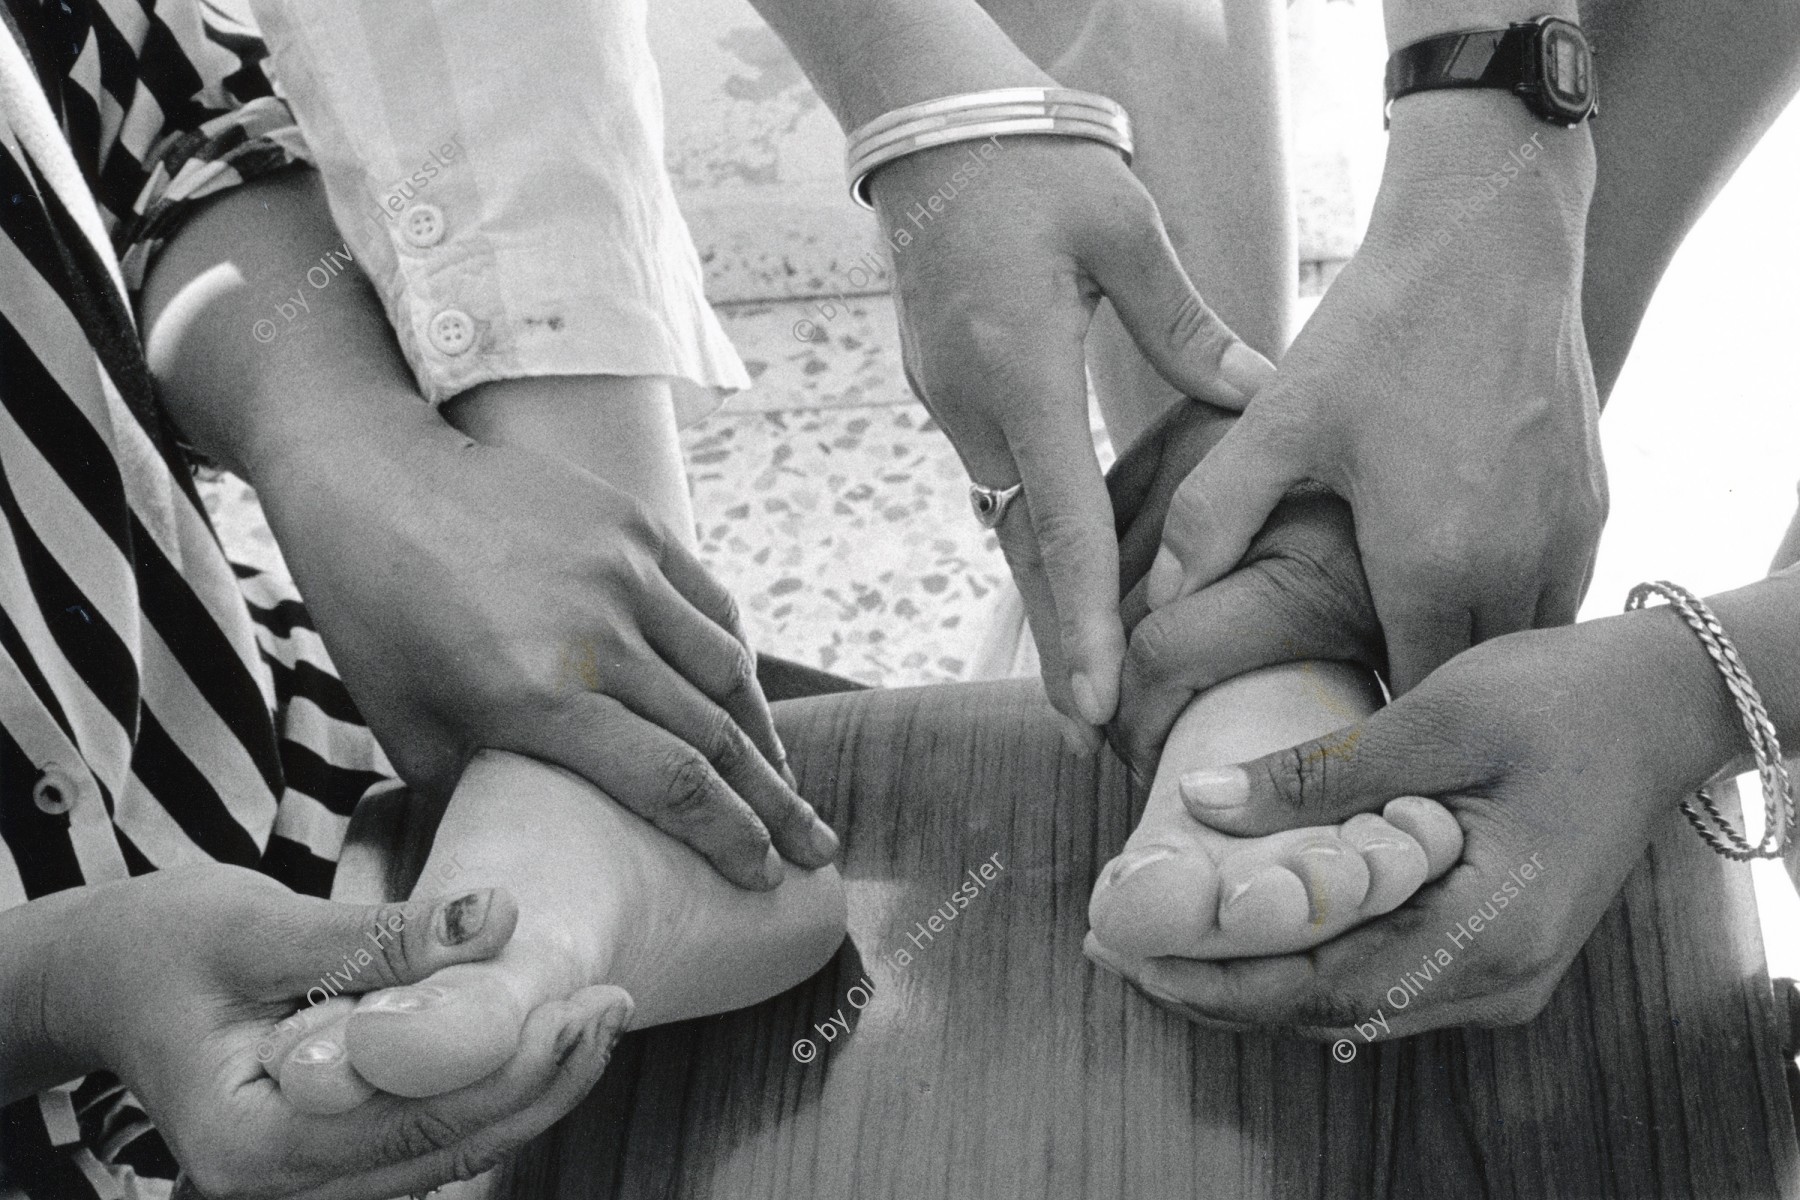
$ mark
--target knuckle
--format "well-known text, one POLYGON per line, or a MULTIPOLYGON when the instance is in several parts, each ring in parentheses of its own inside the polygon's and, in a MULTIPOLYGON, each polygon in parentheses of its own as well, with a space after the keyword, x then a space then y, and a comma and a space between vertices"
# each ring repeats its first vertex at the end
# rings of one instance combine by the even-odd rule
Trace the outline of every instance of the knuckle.
MULTIPOLYGON (((725 682, 725 696, 738 697, 751 693, 755 688, 757 679, 755 654, 740 641, 736 641, 730 653, 730 661, 725 682)), ((736 630, 735 614, 729 628, 736 630)))
POLYGON ((394 980, 409 980, 416 977, 410 944, 415 937, 422 936, 414 930, 429 930, 432 912, 430 905, 423 903, 385 905, 376 910, 375 921, 378 927, 398 934, 380 940, 381 951, 380 960, 394 980))
POLYGON ((432 1109, 419 1107, 390 1122, 383 1143, 385 1160, 392 1163, 409 1163, 454 1147, 460 1139, 460 1131, 446 1118, 432 1109))
POLYGON ((1141 621, 1129 640, 1126 656, 1126 670, 1132 679, 1147 685, 1155 685, 1169 678, 1175 667, 1180 649, 1181 635, 1176 623, 1162 612, 1157 612, 1141 621))
POLYGON ((706 736, 706 757, 720 777, 729 777, 744 767, 754 752, 748 744, 747 739, 730 715, 721 709, 715 709, 709 717, 709 726, 706 736))
POLYGON ((698 822, 710 813, 716 798, 714 770, 707 758, 693 748, 684 744, 669 750, 663 764, 662 776, 665 780, 661 812, 669 819, 684 825, 698 822))

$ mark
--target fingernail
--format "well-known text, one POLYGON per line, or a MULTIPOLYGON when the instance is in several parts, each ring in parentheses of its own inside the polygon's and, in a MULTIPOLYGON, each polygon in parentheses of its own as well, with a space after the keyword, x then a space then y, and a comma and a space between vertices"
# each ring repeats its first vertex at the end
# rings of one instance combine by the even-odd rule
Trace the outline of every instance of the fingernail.
POLYGON ((779 886, 785 876, 785 867, 779 852, 771 845, 766 854, 764 863, 763 874, 765 881, 771 887, 779 886))
POLYGON ((1111 714, 1103 709, 1097 690, 1091 678, 1086 672, 1078 671, 1072 674, 1070 683, 1072 695, 1079 710, 1090 725, 1098 726, 1104 724, 1111 714))
POLYGON ((1161 844, 1128 851, 1115 860, 1107 876, 1108 887, 1115 887, 1144 866, 1176 855, 1178 850, 1161 844))
POLYGON ((1091 756, 1098 750, 1101 740, 1099 732, 1091 726, 1085 725, 1058 711, 1056 715, 1060 725, 1065 745, 1071 753, 1081 757, 1091 756))
POLYGON ((1249 782, 1247 774, 1239 767, 1201 769, 1185 773, 1180 778, 1180 789, 1183 799, 1191 809, 1219 812, 1243 807, 1249 801, 1249 782))
POLYGON ((345 1052, 344 1047, 336 1042, 326 1039, 319 1039, 303 1043, 289 1054, 289 1063, 320 1065, 332 1063, 342 1058, 345 1052))
POLYGON ((835 859, 841 843, 834 831, 821 819, 815 817, 810 834, 811 847, 816 855, 827 860, 835 859))
POLYGON ((415 986, 389 989, 367 995, 357 1005, 357 1012, 415 1013, 434 1008, 444 1001, 446 994, 441 988, 426 986, 415 986))
POLYGON ((1276 369, 1265 357, 1243 342, 1236 342, 1229 346, 1221 358, 1220 371, 1224 378, 1248 400, 1275 377, 1276 369))
POLYGON ((441 905, 438 910, 435 925, 436 938, 445 946, 457 946, 467 942, 479 934, 486 921, 492 897, 492 890, 485 889, 460 896, 441 905))
POLYGON ((1177 599, 1183 582, 1184 571, 1180 560, 1166 545, 1159 549, 1146 581, 1146 601, 1151 609, 1157 609, 1177 599))

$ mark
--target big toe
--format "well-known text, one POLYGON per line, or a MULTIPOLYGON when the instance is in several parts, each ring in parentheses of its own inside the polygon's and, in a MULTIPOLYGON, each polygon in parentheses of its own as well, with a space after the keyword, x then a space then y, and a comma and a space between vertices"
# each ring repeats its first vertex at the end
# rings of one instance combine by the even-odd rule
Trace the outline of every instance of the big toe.
POLYGON ((448 966, 416 984, 374 992, 364 996, 346 1022, 345 1044, 356 1073, 380 1090, 410 1099, 434 1096, 472 1084, 497 1070, 519 1050, 521 1031, 530 1006, 520 992, 520 980, 494 962, 448 966))
POLYGON ((1201 957, 1217 942, 1216 923, 1219 889, 1217 872, 1206 854, 1162 844, 1130 848, 1104 869, 1089 903, 1089 924, 1098 941, 1132 958, 1171 955, 1201 957))

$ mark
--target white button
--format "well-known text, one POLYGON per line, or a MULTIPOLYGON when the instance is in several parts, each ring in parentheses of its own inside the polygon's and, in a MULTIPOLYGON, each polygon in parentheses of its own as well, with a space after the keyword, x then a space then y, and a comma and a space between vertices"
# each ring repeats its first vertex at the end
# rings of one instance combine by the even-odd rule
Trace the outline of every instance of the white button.
POLYGON ((405 215, 402 226, 403 235, 406 241, 415 248, 424 249, 434 246, 442 240, 445 232, 445 222, 442 211, 434 205, 420 204, 410 209, 405 215))
POLYGON ((44 765, 39 779, 33 789, 34 800, 39 810, 48 815, 63 815, 73 808, 78 796, 78 783, 74 775, 60 764, 52 762, 44 765))
POLYGON ((461 355, 473 345, 475 332, 473 320, 465 313, 454 308, 439 312, 432 318, 428 327, 429 340, 439 352, 449 356, 461 355))

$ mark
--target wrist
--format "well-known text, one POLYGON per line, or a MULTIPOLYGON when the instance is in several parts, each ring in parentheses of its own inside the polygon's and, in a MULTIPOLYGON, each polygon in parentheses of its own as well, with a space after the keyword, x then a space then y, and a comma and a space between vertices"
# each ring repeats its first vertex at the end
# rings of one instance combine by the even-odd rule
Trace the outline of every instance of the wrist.
POLYGON ((1544 278, 1546 271, 1579 279, 1595 175, 1594 141, 1585 123, 1572 129, 1554 126, 1533 116, 1518 98, 1500 91, 1446 90, 1407 95, 1393 105, 1388 154, 1365 245, 1395 251, 1413 249, 1454 270, 1544 278))
POLYGON ((94 889, 75 888, 31 901, 0 914, 0 1105, 67 1081, 107 1065, 99 1050, 93 1023, 83 1017, 93 1002, 92 990, 70 975, 84 964, 109 957, 88 937, 86 916, 94 889))
MULTIPOLYGON (((1666 797, 1670 786, 1684 796, 1729 768, 1748 769, 1749 747, 1738 706, 1701 640, 1678 613, 1664 605, 1611 620, 1626 630, 1626 640, 1612 651, 1629 676, 1619 697, 1640 711, 1662 715, 1637 741, 1649 762, 1658 797, 1666 797)), ((1771 579, 1707 599, 1728 639, 1735 646, 1790 754, 1800 729, 1800 621, 1800 576, 1788 579, 1771 579)))

